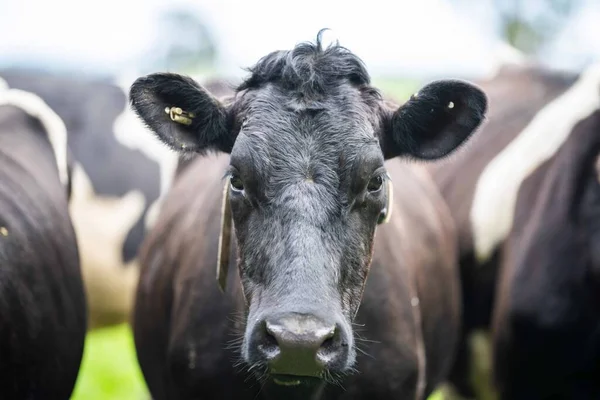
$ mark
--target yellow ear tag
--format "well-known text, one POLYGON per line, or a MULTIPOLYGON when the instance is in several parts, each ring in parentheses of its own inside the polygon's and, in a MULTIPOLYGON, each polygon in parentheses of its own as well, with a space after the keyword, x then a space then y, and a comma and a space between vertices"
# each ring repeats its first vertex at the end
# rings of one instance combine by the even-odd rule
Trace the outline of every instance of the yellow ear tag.
POLYGON ((171 120, 178 123, 189 126, 192 122, 192 119, 196 116, 193 113, 184 111, 179 107, 166 107, 165 112, 169 115, 171 120))

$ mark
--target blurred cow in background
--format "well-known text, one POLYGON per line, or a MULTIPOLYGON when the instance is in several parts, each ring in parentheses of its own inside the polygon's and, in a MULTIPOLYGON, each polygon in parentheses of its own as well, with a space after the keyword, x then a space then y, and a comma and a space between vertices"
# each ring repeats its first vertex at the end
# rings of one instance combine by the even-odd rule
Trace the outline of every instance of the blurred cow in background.
MULTIPOLYGON (((67 77, 53 74, 19 70, 3 70, 0 75, 6 86, 30 91, 38 95, 55 110, 67 127, 69 154, 73 161, 70 212, 77 235, 89 307, 89 328, 121 323, 128 320, 138 276, 137 253, 146 231, 152 224, 158 212, 161 196, 168 191, 178 166, 179 157, 150 134, 128 106, 126 84, 120 85, 109 81, 67 77)), ((228 92, 228 85, 216 80, 207 84, 218 93, 228 92)))
POLYGON ((600 130, 600 70, 598 64, 578 75, 550 71, 531 64, 507 65, 492 79, 480 84, 491 100, 489 119, 467 150, 446 161, 434 164, 431 169, 456 221, 459 232, 464 306, 464 333, 460 351, 452 376, 453 382, 463 396, 475 397, 470 374, 470 339, 476 331, 492 329, 494 381, 502 399, 585 399, 600 398, 600 274, 600 184, 599 180, 600 130))
POLYGON ((69 216, 68 197, 70 182, 67 154, 67 132, 60 118, 36 95, 20 90, 10 90, 0 81, 0 177, 0 399, 69 399, 74 386, 82 357, 86 330, 86 301, 79 260, 76 236, 69 216))

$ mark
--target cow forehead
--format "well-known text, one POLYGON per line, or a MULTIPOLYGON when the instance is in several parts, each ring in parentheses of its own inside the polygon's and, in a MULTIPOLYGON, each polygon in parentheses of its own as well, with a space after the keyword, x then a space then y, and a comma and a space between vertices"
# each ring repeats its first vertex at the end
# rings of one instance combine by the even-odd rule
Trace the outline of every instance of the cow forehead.
POLYGON ((330 185, 332 189, 339 186, 340 180, 354 172, 358 172, 362 174, 369 173, 366 169, 379 167, 378 159, 383 166, 383 159, 377 139, 372 135, 359 135, 351 133, 345 133, 333 130, 322 134, 304 134, 300 132, 281 133, 276 131, 270 134, 258 133, 242 133, 238 138, 232 157, 232 164, 251 163, 247 167, 260 175, 262 179, 271 183, 294 183, 300 180, 330 185))
POLYGON ((279 166, 285 169, 299 165, 305 167, 317 164, 338 163, 342 154, 347 158, 358 151, 359 146, 375 141, 374 129, 368 107, 361 99, 359 93, 353 88, 339 88, 347 95, 342 98, 331 94, 321 96, 317 99, 301 99, 296 93, 271 86, 260 89, 250 95, 245 107, 241 133, 234 147, 249 146, 256 157, 252 157, 270 165, 286 162, 279 166))
POLYGON ((518 192, 522 182, 543 163, 554 155, 566 141, 576 124, 587 117, 600 107, 600 64, 595 64, 583 72, 578 79, 570 88, 539 111, 533 119, 509 145, 488 164, 480 176, 476 186, 470 216, 476 257, 481 261, 488 259, 496 248, 504 239, 511 229, 518 192))
POLYGON ((284 104, 280 103, 269 106, 259 107, 247 114, 241 133, 248 138, 244 142, 259 151, 268 149, 268 156, 278 158, 298 157, 303 158, 310 157, 314 160, 332 159, 332 153, 336 153, 333 158, 337 157, 341 154, 349 155, 358 152, 362 146, 377 143, 374 128, 370 114, 359 104, 350 103, 344 106, 337 104, 329 104, 319 108, 294 109, 284 104))
MULTIPOLYGON (((270 122, 274 124, 288 123, 294 125, 298 130, 302 125, 316 127, 333 123, 348 125, 363 125, 368 122, 374 114, 372 108, 374 104, 365 100, 365 95, 357 88, 346 82, 342 82, 338 85, 332 86, 325 92, 309 95, 298 89, 287 89, 278 85, 273 84, 251 91, 243 100, 247 116, 255 120, 257 119, 264 123, 270 122)), ((329 126, 330 130, 336 126, 329 126)))

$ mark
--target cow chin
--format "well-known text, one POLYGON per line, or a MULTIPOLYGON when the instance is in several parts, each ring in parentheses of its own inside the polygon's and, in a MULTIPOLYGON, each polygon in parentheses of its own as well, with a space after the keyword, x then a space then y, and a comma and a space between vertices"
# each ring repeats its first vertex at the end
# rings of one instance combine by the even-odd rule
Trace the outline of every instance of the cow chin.
POLYGON ((248 317, 242 352, 244 360, 251 369, 259 374, 261 379, 267 376, 278 386, 310 386, 325 380, 335 379, 349 373, 356 360, 353 335, 350 321, 339 312, 326 312, 327 305, 323 304, 319 310, 286 310, 285 305, 280 303, 268 310, 253 309, 251 304, 248 317))

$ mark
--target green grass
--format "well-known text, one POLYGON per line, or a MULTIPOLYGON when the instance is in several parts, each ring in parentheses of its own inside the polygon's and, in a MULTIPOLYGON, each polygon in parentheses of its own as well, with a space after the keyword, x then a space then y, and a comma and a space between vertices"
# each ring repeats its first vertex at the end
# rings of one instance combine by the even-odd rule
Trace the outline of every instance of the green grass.
POLYGON ((127 323, 118 326, 96 330, 87 335, 83 359, 75 389, 70 400, 142 400, 150 399, 137 361, 131 329, 127 323))

